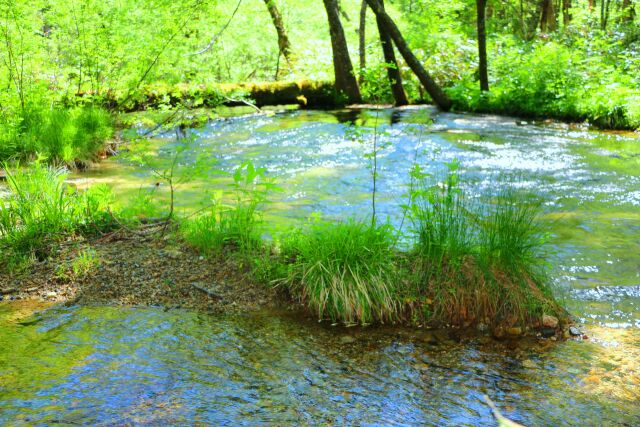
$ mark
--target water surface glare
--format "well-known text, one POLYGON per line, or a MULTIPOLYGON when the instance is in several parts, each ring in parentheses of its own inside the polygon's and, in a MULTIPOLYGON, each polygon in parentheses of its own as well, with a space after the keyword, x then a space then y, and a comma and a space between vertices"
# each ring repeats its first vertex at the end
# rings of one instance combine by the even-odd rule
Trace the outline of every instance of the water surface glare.
MULTIPOLYGON (((584 326, 590 340, 555 343, 549 341, 497 342, 486 338, 460 336, 447 332, 375 328, 342 330, 274 312, 241 317, 215 317, 173 310, 93 307, 53 309, 44 313, 40 322, 24 326, 16 323, 16 306, 0 306, 0 422, 9 425, 215 424, 374 425, 485 425, 493 422, 481 395, 488 394, 509 417, 527 425, 640 425, 640 266, 640 141, 637 135, 599 132, 564 125, 527 123, 503 117, 439 113, 431 109, 367 111, 297 111, 267 116, 261 115, 217 121, 188 132, 197 137, 181 162, 188 163, 204 155, 216 169, 231 172, 247 158, 276 178, 283 191, 274 195, 265 215, 271 232, 299 225, 314 211, 333 218, 366 217, 370 209, 371 176, 365 155, 373 138, 385 147, 380 151, 379 216, 400 225, 409 169, 416 161, 435 174, 443 172, 445 163, 457 158, 466 188, 471 194, 500 185, 505 176, 543 202, 545 222, 551 233, 553 276, 558 296, 584 326), (352 121, 365 126, 362 143, 353 137, 352 121)), ((108 182, 124 201, 141 191, 161 192, 151 171, 117 158, 105 162, 96 170, 76 177, 76 182, 108 182)), ((182 186, 177 192, 180 209, 195 210, 216 190, 229 183, 229 178, 214 175, 182 186)), ((176 144, 174 131, 156 138, 151 147, 167 163, 176 144)))

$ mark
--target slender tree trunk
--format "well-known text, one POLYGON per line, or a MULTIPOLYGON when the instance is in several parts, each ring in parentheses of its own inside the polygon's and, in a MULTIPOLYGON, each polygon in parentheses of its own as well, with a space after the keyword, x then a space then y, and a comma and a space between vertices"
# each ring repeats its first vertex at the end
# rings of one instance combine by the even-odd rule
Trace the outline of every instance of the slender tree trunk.
POLYGON ((562 0, 563 23, 563 27, 566 28, 571 23, 572 17, 571 10, 572 4, 571 0, 562 0))
POLYGON ((438 107, 446 111, 451 108, 452 102, 440 87, 427 72, 408 46, 397 26, 385 11, 379 0, 366 0, 369 5, 376 15, 385 31, 391 38, 408 65, 418 78, 438 107))
POLYGON ((323 0, 328 18, 332 47, 336 89, 340 93, 345 93, 349 103, 357 103, 362 102, 360 91, 354 73, 343 28, 340 20, 337 0, 323 0))
POLYGON ((277 33, 278 39, 278 44, 280 53, 284 56, 287 62, 290 62, 291 49, 291 45, 279 10, 276 5, 275 0, 264 0, 272 19, 275 28, 277 33))
POLYGON ((540 27, 541 31, 545 33, 555 31, 557 24, 556 20, 556 16, 554 7, 553 0, 542 0, 540 27))
POLYGON ((601 3, 601 29, 606 30, 609 16, 610 0, 602 0, 601 3))
POLYGON ((525 21, 524 8, 523 0, 519 0, 519 18, 521 30, 522 38, 526 40, 528 40, 528 27, 525 21))
POLYGON ((477 14, 477 36, 478 46, 479 68, 479 78, 481 91, 488 91, 489 89, 486 41, 486 21, 485 16, 487 0, 476 0, 477 14))
POLYGON ((360 79, 360 83, 362 83, 363 75, 363 71, 366 67, 366 17, 367 7, 366 0, 362 0, 359 19, 359 27, 358 31, 359 41, 359 53, 360 79))
MULTIPOLYGON (((387 34, 378 16, 376 16, 377 25, 379 33, 382 48, 387 70, 388 78, 396 106, 406 105, 409 103, 403 87, 401 74, 397 62, 391 37, 387 34)), ((383 8, 384 6, 383 0, 379 0, 383 8)))

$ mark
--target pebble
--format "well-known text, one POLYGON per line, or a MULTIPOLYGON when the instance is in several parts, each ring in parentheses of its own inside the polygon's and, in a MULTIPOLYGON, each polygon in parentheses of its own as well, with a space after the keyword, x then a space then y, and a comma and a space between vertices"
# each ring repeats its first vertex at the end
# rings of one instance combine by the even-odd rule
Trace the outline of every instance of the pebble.
POLYGON ((517 336, 521 335, 522 333, 522 328, 520 327, 511 327, 506 330, 506 331, 508 335, 517 336))
POLYGON ((549 328, 557 328, 559 322, 558 318, 555 317, 550 315, 543 315, 543 317, 542 322, 544 327, 549 328))
POLYGON ((176 259, 180 258, 183 254, 180 250, 174 249, 167 249, 163 251, 162 255, 168 258, 172 259, 176 259))
POLYGON ((343 344, 351 344, 355 342, 356 340, 355 338, 349 335, 347 335, 340 338, 340 343, 343 344))
POLYGON ((569 329, 569 333, 573 336, 578 336, 582 335, 581 331, 576 327, 575 326, 571 326, 569 329))
POLYGON ((545 327, 541 329, 541 335, 546 338, 551 338, 549 337, 555 336, 556 332, 555 328, 545 327))
POLYGON ((47 299, 48 298, 53 298, 57 297, 57 293, 52 291, 48 292, 46 294, 47 299))
POLYGON ((522 366, 526 368, 534 369, 538 367, 536 363, 533 361, 529 359, 525 359, 522 363, 522 366))

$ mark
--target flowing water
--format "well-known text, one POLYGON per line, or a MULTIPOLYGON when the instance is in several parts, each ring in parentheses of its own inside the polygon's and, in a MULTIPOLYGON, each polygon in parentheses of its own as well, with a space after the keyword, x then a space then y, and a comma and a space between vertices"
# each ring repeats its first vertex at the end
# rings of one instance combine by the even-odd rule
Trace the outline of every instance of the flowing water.
MULTIPOLYGON (((523 123, 510 118, 439 113, 429 109, 321 112, 299 111, 222 120, 191 131, 193 147, 179 159, 182 165, 204 157, 213 170, 231 172, 247 158, 276 178, 282 191, 274 194, 266 214, 271 232, 301 224, 315 211, 334 218, 365 217, 370 211, 371 172, 366 154, 374 137, 379 145, 378 216, 400 226, 409 168, 416 161, 437 176, 455 158, 470 193, 511 183, 543 200, 545 222, 550 229, 554 285, 558 296, 580 322, 590 339, 555 342, 548 340, 496 341, 487 337, 444 331, 404 330, 389 328, 338 328, 282 313, 261 313, 238 317, 217 317, 175 310, 101 307, 52 308, 29 318, 33 307, 16 304, 0 306, 0 422, 8 425, 237 424, 368 425, 485 425, 494 422, 482 396, 487 393, 508 417, 527 425, 640 425, 640 141, 636 135, 597 132, 567 125, 523 123), (366 126, 364 134, 354 136, 352 122, 366 126)), ((148 192, 163 192, 149 167, 136 167, 129 161, 113 158, 94 171, 76 178, 76 184, 109 182, 124 201, 148 192)), ((230 179, 217 173, 185 184, 178 189, 179 209, 194 210, 230 179)), ((157 138, 149 149, 168 165, 176 143, 173 131, 157 138)))

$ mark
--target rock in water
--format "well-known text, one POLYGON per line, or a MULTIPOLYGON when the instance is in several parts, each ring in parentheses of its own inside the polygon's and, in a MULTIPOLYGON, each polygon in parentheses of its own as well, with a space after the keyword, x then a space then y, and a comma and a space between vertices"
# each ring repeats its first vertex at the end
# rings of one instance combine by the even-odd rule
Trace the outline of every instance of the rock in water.
POLYGON ((569 333, 573 336, 578 336, 582 335, 581 331, 576 327, 575 326, 571 326, 569 329, 569 333))
POLYGON ((559 322, 558 318, 557 318, 553 316, 544 314, 542 320, 543 326, 547 328, 557 328, 559 322))
POLYGON ((549 338, 556 335, 556 330, 555 328, 543 327, 541 331, 541 335, 546 338, 549 338))

